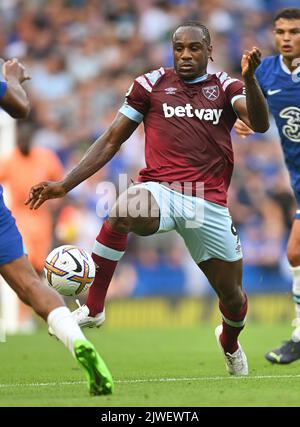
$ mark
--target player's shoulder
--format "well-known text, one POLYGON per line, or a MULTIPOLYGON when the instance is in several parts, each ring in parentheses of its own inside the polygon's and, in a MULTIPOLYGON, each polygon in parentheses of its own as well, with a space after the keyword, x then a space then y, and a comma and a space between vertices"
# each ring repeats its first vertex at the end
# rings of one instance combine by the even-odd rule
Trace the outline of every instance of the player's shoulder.
POLYGON ((279 55, 273 55, 265 57, 261 60, 261 64, 258 66, 262 68, 273 67, 279 66, 279 59, 280 59, 279 55))
POLYGON ((172 69, 166 69, 163 67, 158 68, 160 69, 155 69, 148 72, 137 77, 135 80, 138 83, 147 91, 151 93, 153 91, 154 87, 158 85, 161 80, 168 77, 172 74, 172 69))
POLYGON ((262 78, 265 76, 267 79, 268 73, 274 72, 277 68, 280 69, 280 60, 279 55, 271 55, 273 56, 268 56, 263 58, 261 62, 256 71, 256 76, 262 78))
POLYGON ((220 71, 216 73, 211 76, 219 83, 223 90, 225 92, 228 87, 233 84, 237 84, 236 83, 240 85, 240 83, 242 84, 244 83, 240 80, 234 77, 230 76, 227 72, 223 71, 220 71))

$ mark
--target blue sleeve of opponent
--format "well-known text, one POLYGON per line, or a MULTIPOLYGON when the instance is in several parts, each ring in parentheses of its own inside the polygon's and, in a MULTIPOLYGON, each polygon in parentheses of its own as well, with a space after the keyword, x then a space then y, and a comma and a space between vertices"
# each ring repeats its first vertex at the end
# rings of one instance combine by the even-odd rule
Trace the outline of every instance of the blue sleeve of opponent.
POLYGON ((5 95, 7 88, 7 83, 4 81, 0 81, 0 99, 5 95))

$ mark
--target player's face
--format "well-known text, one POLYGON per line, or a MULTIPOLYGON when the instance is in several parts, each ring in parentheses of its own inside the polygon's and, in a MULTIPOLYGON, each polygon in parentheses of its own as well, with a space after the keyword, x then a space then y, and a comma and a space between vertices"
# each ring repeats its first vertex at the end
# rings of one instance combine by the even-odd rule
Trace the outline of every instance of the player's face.
POLYGON ((274 30, 276 47, 281 54, 282 54, 284 58, 294 59, 295 58, 300 58, 300 19, 285 19, 281 18, 275 22, 275 28, 274 30))
POLYGON ((185 80, 192 80, 195 78, 205 74, 209 57, 211 53, 212 49, 207 43, 204 37, 203 31, 199 28, 191 27, 180 27, 175 33, 173 37, 173 45, 174 67, 178 75, 185 80))

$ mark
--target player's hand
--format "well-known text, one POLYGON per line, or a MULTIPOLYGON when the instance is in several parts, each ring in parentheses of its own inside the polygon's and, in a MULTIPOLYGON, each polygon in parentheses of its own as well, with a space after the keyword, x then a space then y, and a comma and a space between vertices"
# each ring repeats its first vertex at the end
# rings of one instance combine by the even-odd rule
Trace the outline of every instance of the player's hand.
POLYGON ((250 135, 255 134, 255 132, 241 120, 239 119, 237 119, 235 123, 234 128, 237 134, 243 138, 244 138, 250 135))
POLYGON ((261 53, 259 49, 257 47, 253 47, 250 51, 245 51, 242 57, 241 63, 242 73, 243 78, 253 77, 256 69, 258 67, 261 62, 261 53))
POLYGON ((29 196, 25 202, 25 205, 29 205, 29 208, 35 210, 39 208, 46 200, 64 197, 66 193, 64 186, 59 182, 53 182, 47 181, 49 182, 42 182, 32 187, 30 190, 29 196))
POLYGON ((22 83, 25 81, 30 79, 30 77, 26 70, 25 66, 21 63, 19 61, 16 57, 11 60, 5 61, 2 67, 2 72, 5 79, 8 80, 11 78, 15 78, 20 82, 18 83, 22 83))

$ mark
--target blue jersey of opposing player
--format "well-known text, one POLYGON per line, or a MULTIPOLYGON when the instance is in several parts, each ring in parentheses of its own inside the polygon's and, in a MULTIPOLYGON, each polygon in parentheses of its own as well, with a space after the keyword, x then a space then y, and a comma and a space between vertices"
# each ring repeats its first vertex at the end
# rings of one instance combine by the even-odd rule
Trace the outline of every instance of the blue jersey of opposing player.
POLYGON ((292 73, 284 63, 281 55, 277 55, 264 58, 256 71, 256 76, 269 105, 269 108, 275 120, 279 133, 286 163, 291 179, 291 184, 297 200, 298 206, 297 217, 300 216, 300 120, 300 66, 292 73))
MULTIPOLYGON (((3 196, 3 189, 0 183, 0 265, 8 263, 22 256, 24 252, 23 242, 20 234, 16 226, 15 221, 9 210, 7 208, 4 203, 3 196)), ((7 89, 7 86, 6 82, 0 82, 0 99, 3 97, 7 89)))

